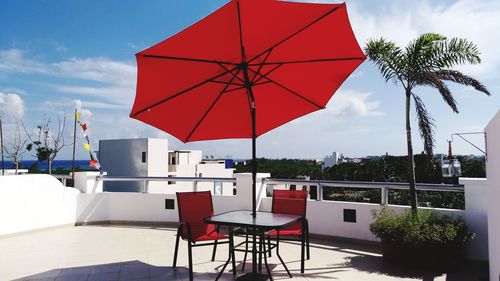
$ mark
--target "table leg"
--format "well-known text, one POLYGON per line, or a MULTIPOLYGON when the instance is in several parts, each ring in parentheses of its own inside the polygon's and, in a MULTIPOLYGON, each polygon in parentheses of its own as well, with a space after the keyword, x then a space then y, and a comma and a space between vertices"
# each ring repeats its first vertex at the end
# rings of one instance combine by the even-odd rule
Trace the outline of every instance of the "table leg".
POLYGON ((229 227, 229 249, 232 261, 233 275, 236 275, 236 268, 235 257, 235 253, 234 238, 233 227, 229 227))
POLYGON ((292 276, 289 270, 281 257, 279 253, 279 241, 280 237, 279 230, 277 230, 276 247, 276 254, 280 261, 284 267, 290 278, 292 278, 292 276))
POLYGON ((248 235, 248 228, 245 229, 246 234, 245 243, 245 252, 243 262, 242 268, 242 272, 244 272, 245 267, 247 258, 248 250, 248 242, 249 244, 248 235))
POLYGON ((220 278, 225 269, 232 259, 233 275, 236 275, 235 258, 234 250, 233 233, 233 228, 231 227, 229 227, 229 255, 227 260, 220 271, 215 280, 216 281, 220 278))
POLYGON ((258 269, 260 274, 262 271, 262 243, 263 243, 262 239, 262 235, 259 235, 259 260, 258 269))
POLYGON ((268 273, 269 279, 270 280, 272 281, 273 279, 271 275, 271 273, 267 258, 267 253, 265 235, 263 232, 261 235, 262 242, 261 242, 263 246, 264 260, 267 273, 268 273))

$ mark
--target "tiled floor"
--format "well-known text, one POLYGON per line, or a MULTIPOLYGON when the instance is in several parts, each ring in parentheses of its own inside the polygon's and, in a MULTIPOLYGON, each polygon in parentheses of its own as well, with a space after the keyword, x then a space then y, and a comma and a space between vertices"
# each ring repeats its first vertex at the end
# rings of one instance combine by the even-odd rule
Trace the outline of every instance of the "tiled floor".
MULTIPOLYGON (((78 227, 65 227, 47 230, 0 239, 0 280, 68 280, 75 281, 84 280, 88 281, 135 280, 187 280, 187 250, 186 243, 181 243, 178 267, 174 270, 171 265, 175 240, 175 230, 170 228, 117 226, 80 226, 78 227)), ((294 280, 421 280, 425 281, 432 280, 461 281, 487 280, 487 269, 480 266, 466 266, 453 273, 436 273, 411 270, 384 264, 377 247, 320 239, 311 239, 311 260, 307 261, 305 274, 300 274, 299 245, 291 243, 282 243, 281 253, 292 272, 294 280)), ((227 245, 221 245, 217 252, 216 261, 210 263, 211 247, 202 247, 194 248, 194 264, 195 280, 214 280, 217 273, 227 257, 227 245)), ((269 260, 274 280, 285 280, 289 279, 275 255, 269 260)), ((220 280, 233 280, 236 278, 229 272, 225 272, 220 280)), ((237 265, 240 270, 243 253, 237 253, 237 265)), ((247 264, 247 270, 251 268, 251 264, 247 264)))

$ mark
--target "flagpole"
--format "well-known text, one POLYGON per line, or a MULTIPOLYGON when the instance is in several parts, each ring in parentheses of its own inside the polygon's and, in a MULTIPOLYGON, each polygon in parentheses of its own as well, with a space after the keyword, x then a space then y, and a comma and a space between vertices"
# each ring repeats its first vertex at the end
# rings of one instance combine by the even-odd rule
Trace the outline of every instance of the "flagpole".
POLYGON ((2 119, 0 115, 0 138, 1 156, 2 174, 3 175, 5 174, 4 161, 4 153, 3 138, 3 134, 2 119))
POLYGON ((72 162, 72 176, 73 188, 74 186, 75 168, 75 154, 76 138, 76 134, 77 116, 77 110, 75 107, 74 116, 74 123, 73 140, 73 145, 72 162))

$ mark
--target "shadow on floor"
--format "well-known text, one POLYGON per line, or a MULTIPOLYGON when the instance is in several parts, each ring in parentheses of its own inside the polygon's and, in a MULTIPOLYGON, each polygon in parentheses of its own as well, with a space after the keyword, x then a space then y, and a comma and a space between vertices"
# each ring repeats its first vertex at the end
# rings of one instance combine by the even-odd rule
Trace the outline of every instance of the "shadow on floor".
POLYGON ((76 267, 56 269, 17 279, 24 281, 30 280, 49 281, 49 280, 56 281, 105 281, 132 280, 136 281, 143 280, 148 280, 152 281, 161 280, 182 280, 187 279, 188 273, 187 268, 181 267, 174 268, 170 267, 155 266, 135 260, 125 262, 76 267))
POLYGON ((488 266, 481 263, 465 263, 454 270, 442 272, 416 268, 402 265, 385 262, 382 257, 376 256, 356 256, 354 257, 349 257, 345 265, 357 269, 357 270, 371 273, 375 273, 402 278, 412 278, 419 279, 423 281, 433 281, 436 277, 445 276, 447 281, 488 281, 488 266))

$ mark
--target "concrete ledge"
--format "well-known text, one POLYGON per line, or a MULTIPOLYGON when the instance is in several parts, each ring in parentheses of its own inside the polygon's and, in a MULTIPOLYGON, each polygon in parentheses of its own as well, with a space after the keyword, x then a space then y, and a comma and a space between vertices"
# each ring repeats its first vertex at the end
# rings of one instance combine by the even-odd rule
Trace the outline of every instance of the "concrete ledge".
POLYGON ((107 220, 105 221, 98 221, 80 222, 76 222, 74 226, 82 226, 103 225, 112 225, 117 226, 121 225, 126 226, 152 227, 157 227, 159 226, 164 227, 177 228, 179 224, 176 222, 170 222, 148 221, 131 221, 113 220, 111 221, 107 220))

